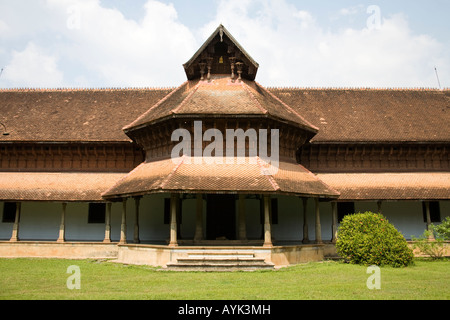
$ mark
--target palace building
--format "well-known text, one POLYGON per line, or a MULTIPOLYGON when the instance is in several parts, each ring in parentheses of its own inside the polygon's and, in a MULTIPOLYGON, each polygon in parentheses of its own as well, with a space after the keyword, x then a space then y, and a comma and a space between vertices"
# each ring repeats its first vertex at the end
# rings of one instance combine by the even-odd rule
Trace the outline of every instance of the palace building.
POLYGON ((110 258, 122 263, 154 265, 176 270, 205 269, 242 269, 271 268, 335 256, 336 233, 343 215, 366 211, 381 212, 408 239, 421 235, 428 226, 450 216, 450 115, 450 91, 426 89, 377 89, 265 88, 256 81, 259 65, 221 24, 188 62, 183 65, 188 80, 178 87, 167 89, 4 89, 0 91, 0 257, 110 258))

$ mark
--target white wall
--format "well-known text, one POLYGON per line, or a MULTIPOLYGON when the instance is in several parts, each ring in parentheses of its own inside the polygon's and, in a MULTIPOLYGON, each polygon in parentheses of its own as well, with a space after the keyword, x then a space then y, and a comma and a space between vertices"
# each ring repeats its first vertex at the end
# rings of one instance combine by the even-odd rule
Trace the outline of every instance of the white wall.
POLYGON ((61 204, 41 202, 23 202, 21 206, 21 210, 19 230, 19 240, 57 240, 59 233, 59 228, 62 208, 61 204))
MULTIPOLYGON (((19 230, 19 239, 24 240, 54 240, 58 239, 62 207, 61 203, 49 203, 23 202, 19 230)), ((140 217, 139 222, 141 242, 149 242, 153 241, 164 242, 170 238, 170 226, 164 223, 164 199, 171 197, 167 194, 159 194, 143 197, 140 202, 140 217)), ((395 202, 382 202, 382 213, 408 240, 413 236, 420 236, 427 225, 423 222, 422 205, 420 201, 399 201, 395 202)), ((279 205, 278 224, 272 226, 272 233, 275 240, 298 241, 303 240, 303 202, 299 197, 277 196, 279 205)), ((65 221, 67 241, 103 241, 105 234, 105 224, 88 224, 88 203, 68 203, 66 209, 66 217, 65 221)), ((260 219, 260 202, 256 199, 246 199, 246 222, 248 239, 262 239, 262 227, 260 219)), ((196 210, 196 198, 183 200, 183 219, 180 231, 183 239, 193 239, 195 232, 196 210)), ((320 212, 322 240, 327 241, 332 239, 332 226, 331 203, 327 202, 320 202, 320 212)), ((118 241, 120 237, 122 202, 112 204, 111 225, 111 241, 118 241)), ((135 211, 135 199, 127 199, 127 240, 131 243, 134 237, 135 211)), ((307 216, 309 236, 310 241, 315 239, 315 206, 313 198, 307 201, 307 216)), ((377 202, 355 202, 355 212, 377 211, 377 202)), ((13 223, 0 223, 0 240, 9 240, 11 236, 13 223)), ((440 201, 441 220, 450 215, 450 201, 440 201)), ((203 230, 206 235, 206 201, 203 201, 203 230)), ((238 201, 236 201, 236 224, 238 220, 238 201)), ((3 209, 3 203, 0 203, 0 209, 3 209)))

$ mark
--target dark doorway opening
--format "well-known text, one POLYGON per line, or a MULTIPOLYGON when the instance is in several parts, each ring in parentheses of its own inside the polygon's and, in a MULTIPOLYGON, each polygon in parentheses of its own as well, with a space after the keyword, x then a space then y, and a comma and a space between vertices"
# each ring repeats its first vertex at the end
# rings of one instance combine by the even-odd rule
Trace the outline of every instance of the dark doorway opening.
POLYGON ((207 240, 214 240, 218 239, 223 240, 225 239, 230 240, 236 240, 236 220, 235 195, 207 195, 207 228, 206 232, 207 240))

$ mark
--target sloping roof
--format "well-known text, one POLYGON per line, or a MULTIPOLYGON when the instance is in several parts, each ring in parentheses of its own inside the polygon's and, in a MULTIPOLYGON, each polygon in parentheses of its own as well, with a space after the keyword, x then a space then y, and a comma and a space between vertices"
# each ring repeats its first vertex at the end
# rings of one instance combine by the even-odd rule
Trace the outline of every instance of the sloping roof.
POLYGON ((187 192, 224 193, 271 193, 303 195, 328 198, 337 198, 339 193, 322 182, 313 174, 298 164, 286 162, 280 162, 278 172, 272 175, 263 175, 262 171, 266 166, 259 158, 254 164, 247 158, 240 164, 237 157, 229 165, 224 159, 223 163, 215 163, 212 159, 209 164, 206 158, 196 164, 194 158, 183 157, 181 162, 175 162, 170 159, 144 163, 128 174, 113 187, 102 195, 107 199, 119 198, 125 196, 132 196, 163 192, 176 192, 183 193, 187 192))
POLYGON ((168 94, 172 89, 123 89, 79 90, 75 89, 61 90, 41 90, 26 89, 22 90, 0 90, 0 123, 4 124, 9 134, 8 136, 0 136, 0 142, 9 141, 93 142, 93 141, 126 142, 132 141, 122 132, 122 127, 135 119, 158 101, 168 94))
POLYGON ((301 127, 315 134, 318 130, 309 123, 296 111, 281 101, 267 90, 253 81, 242 80, 232 82, 229 76, 214 76, 211 81, 207 81, 195 80, 186 82, 172 92, 129 125, 123 129, 127 131, 171 117, 190 116, 200 116, 204 117, 215 116, 259 116, 275 118, 301 127))
POLYGON ((93 202, 104 201, 101 195, 104 191, 111 187, 125 175, 121 173, 42 173, 20 172, 0 172, 0 201, 46 201, 65 202, 80 201, 93 202))
POLYGON ((341 193, 339 200, 343 201, 348 200, 437 200, 450 198, 450 172, 434 172, 432 173, 370 173, 318 174, 317 177, 341 193))
POLYGON ((269 90, 301 114, 308 121, 319 128, 319 133, 311 140, 315 143, 356 142, 450 142, 450 90, 396 89, 326 89, 274 88, 269 90))
POLYGON ((225 27, 221 24, 211 35, 198 50, 183 66, 189 79, 190 79, 188 70, 193 64, 207 48, 215 38, 220 36, 222 40, 224 36, 228 38, 245 57, 254 68, 255 70, 251 80, 253 80, 256 76, 257 71, 259 67, 259 65, 245 50, 237 41, 225 27))
MULTIPOLYGON (((271 94, 276 96, 303 117, 304 121, 319 129, 318 133, 311 141, 315 143, 366 142, 450 142, 450 132, 447 128, 450 121, 450 90, 422 90, 408 89, 402 90, 388 89, 384 90, 368 89, 330 89, 270 88, 266 90, 256 83, 252 88, 255 97, 259 97, 256 90, 272 101, 271 94)), ((156 105, 162 99, 174 101, 179 106, 197 82, 187 82, 177 89, 161 89, 59 90, 0 90, 0 123, 4 123, 10 135, 6 136, 0 135, 0 142, 27 141, 56 141, 70 142, 74 141, 89 142, 105 141, 130 142, 130 138, 122 131, 123 127, 129 124, 148 111, 149 120, 166 115, 175 107, 156 105)), ((178 112, 194 111, 194 106, 190 104, 189 109, 181 107, 178 112)), ((255 101, 250 104, 252 112, 259 112, 255 101)), ((284 115, 289 115, 289 111, 283 110, 284 115)), ((234 100, 229 95, 228 102, 234 100)))

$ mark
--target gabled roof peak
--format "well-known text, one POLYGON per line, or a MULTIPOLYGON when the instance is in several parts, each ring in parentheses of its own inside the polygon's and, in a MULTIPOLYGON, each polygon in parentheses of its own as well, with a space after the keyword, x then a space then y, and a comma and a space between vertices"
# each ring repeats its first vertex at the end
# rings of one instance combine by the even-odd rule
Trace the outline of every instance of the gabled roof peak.
POLYGON ((221 23, 216 30, 212 34, 199 49, 190 60, 183 65, 188 79, 191 80, 199 78, 209 78, 211 74, 230 74, 231 77, 242 78, 254 81, 259 65, 243 48, 221 23))

